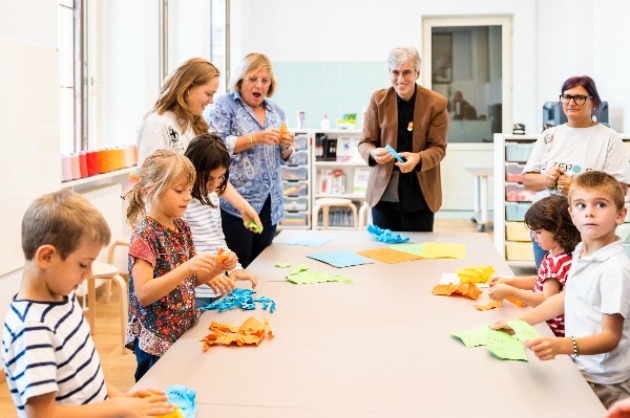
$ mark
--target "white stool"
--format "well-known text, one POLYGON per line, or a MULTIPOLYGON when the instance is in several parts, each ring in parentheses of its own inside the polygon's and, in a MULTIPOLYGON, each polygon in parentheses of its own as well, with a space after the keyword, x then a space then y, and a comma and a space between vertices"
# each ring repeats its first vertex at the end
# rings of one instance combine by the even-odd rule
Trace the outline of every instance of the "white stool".
POLYGON ((110 264, 94 261, 92 265, 92 275, 87 278, 87 310, 85 315, 90 327, 90 333, 94 334, 95 327, 96 301, 96 290, 95 281, 98 279, 102 280, 113 281, 117 283, 120 290, 121 320, 121 332, 122 350, 123 354, 127 352, 124 345, 128 316, 128 298, 126 281, 120 276, 119 269, 115 266, 110 264))
POLYGON ((358 225, 359 230, 364 230, 367 226, 368 221, 368 217, 369 205, 364 201, 361 206, 359 210, 359 227, 358 225))
POLYGON ((352 200, 344 198, 321 198, 315 200, 313 210, 313 222, 312 220, 313 229, 317 229, 318 223, 318 216, 320 208, 323 214, 323 229, 328 229, 329 225, 329 212, 331 207, 346 207, 350 209, 352 213, 352 218, 353 220, 352 227, 356 229, 358 225, 358 216, 356 207, 352 200))

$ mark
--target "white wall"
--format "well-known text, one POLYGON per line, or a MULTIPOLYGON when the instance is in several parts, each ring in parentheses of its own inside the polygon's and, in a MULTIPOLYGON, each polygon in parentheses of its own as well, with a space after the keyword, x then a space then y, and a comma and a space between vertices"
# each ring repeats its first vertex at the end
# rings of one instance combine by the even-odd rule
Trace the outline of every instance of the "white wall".
POLYGON ((513 121, 525 123, 528 133, 538 134, 542 126, 542 104, 557 97, 562 82, 571 75, 588 74, 595 79, 603 99, 609 102, 612 126, 620 131, 628 130, 622 119, 630 112, 630 80, 625 74, 630 61, 630 55, 625 52, 630 39, 630 33, 623 29, 630 14, 630 3, 617 0, 605 0, 594 2, 590 0, 488 0, 480 1, 458 0, 398 0, 392 3, 380 0, 321 0, 308 2, 288 0, 232 0, 232 69, 247 51, 260 51, 279 61, 358 61, 385 60, 388 50, 399 44, 411 44, 422 47, 422 17, 438 16, 511 15, 513 20, 513 121))
POLYGON ((25 210, 35 197, 59 188, 61 182, 59 124, 59 76, 57 50, 57 3, 50 1, 24 0, 18 2, 0 1, 0 124, 2 128, 0 162, 2 169, 2 179, 0 185, 0 216, 4 220, 2 236, 0 243, 0 319, 4 316, 7 302, 14 292, 19 282, 6 273, 18 269, 23 263, 20 241, 21 231, 21 219, 25 210))

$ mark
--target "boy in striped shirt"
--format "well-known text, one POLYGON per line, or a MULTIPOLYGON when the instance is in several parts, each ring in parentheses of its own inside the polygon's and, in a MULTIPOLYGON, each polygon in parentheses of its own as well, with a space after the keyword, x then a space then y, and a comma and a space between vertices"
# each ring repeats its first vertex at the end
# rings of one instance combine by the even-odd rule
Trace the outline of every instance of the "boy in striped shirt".
POLYGON ((101 363, 74 292, 85 278, 91 274, 91 266, 101 250, 110 241, 110 231, 101 213, 77 193, 65 190, 41 196, 27 209, 22 222, 22 247, 26 258, 19 290, 12 300, 5 319, 2 340, 2 360, 7 382, 19 417, 92 417, 144 417, 171 413, 175 407, 166 403, 166 397, 161 391, 145 390, 124 394, 105 383, 101 363))

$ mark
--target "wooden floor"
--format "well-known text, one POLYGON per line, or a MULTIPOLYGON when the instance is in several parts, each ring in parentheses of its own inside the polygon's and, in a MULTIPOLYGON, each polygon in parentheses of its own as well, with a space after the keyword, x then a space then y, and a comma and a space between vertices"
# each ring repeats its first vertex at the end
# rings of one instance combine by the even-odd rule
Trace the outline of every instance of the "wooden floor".
MULTIPOLYGON (((100 356, 107 382, 120 390, 127 391, 134 383, 133 374, 135 370, 135 357, 130 351, 123 355, 121 349, 120 330, 117 293, 114 289, 110 303, 105 302, 103 292, 104 286, 98 292, 96 315, 96 328, 94 336, 95 344, 100 356)), ((435 232, 476 232, 476 225, 468 219, 440 219, 435 220, 435 232)), ((17 415, 8 391, 6 383, 1 383, 0 388, 0 418, 15 418, 17 415)), ((492 237, 492 232, 491 228, 487 233, 492 237)))

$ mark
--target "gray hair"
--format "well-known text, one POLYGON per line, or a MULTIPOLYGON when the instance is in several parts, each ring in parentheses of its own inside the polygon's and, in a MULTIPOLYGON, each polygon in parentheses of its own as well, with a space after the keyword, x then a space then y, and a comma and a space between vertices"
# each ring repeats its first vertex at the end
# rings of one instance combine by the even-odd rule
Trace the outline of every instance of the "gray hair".
POLYGON ((411 60, 412 61, 417 72, 419 73, 421 69, 421 58, 419 53, 416 47, 412 46, 399 46, 392 49, 389 53, 387 61, 388 69, 390 71, 402 65, 406 62, 411 60))

